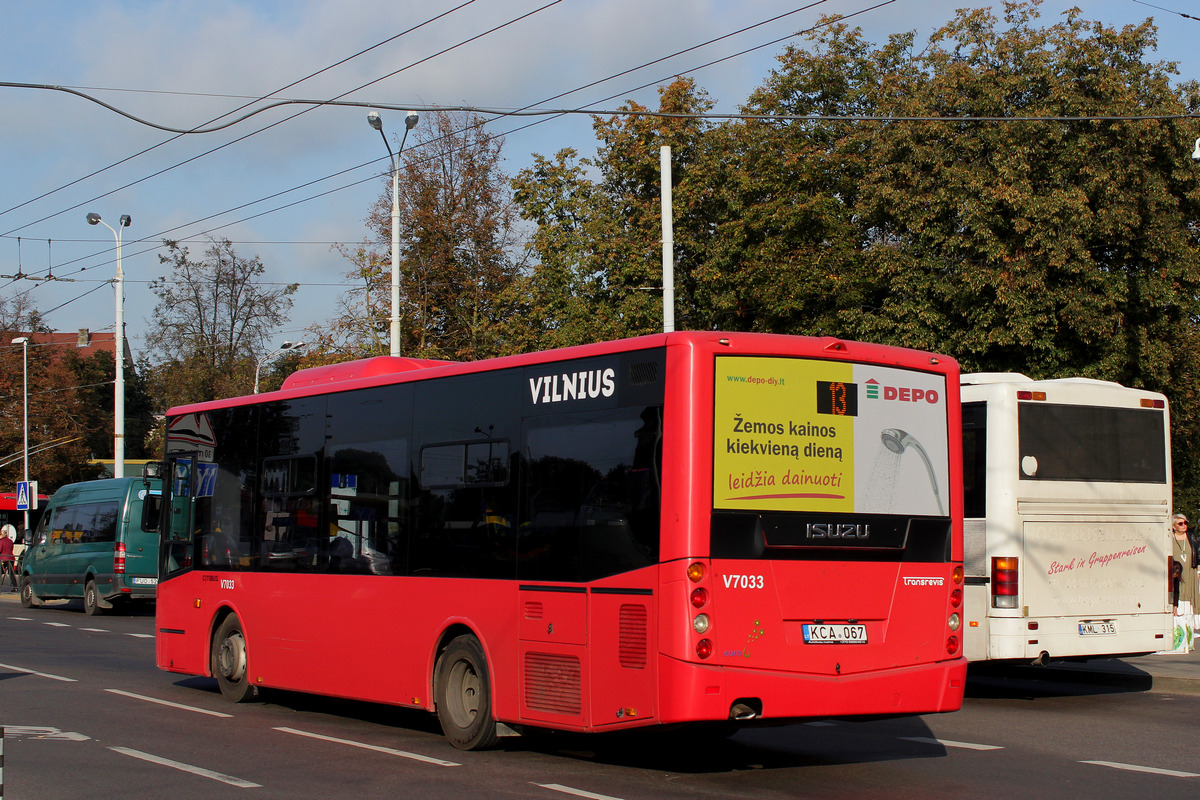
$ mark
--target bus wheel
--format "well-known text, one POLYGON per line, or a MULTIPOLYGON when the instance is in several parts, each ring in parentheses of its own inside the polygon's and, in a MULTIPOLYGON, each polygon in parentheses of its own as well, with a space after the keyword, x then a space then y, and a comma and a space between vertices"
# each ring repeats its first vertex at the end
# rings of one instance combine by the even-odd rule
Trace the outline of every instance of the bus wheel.
POLYGON ((22 606, 26 608, 36 608, 42 605, 41 601, 38 599, 33 589, 32 578, 30 575, 23 575, 20 584, 20 597, 22 606))
POLYGON ((439 721, 446 737, 452 745, 461 750, 479 750, 493 747, 498 739, 496 722, 492 716, 489 677, 485 656, 477 639, 469 634, 453 639, 438 660, 435 671, 435 699, 439 721))
POLYGON ((231 614, 224 619, 213 640, 211 655, 211 670, 218 683, 222 695, 232 702, 244 702, 257 697, 257 687, 249 681, 247 663, 247 648, 240 621, 236 615, 231 614))
POLYGON ((97 589, 93 580, 88 580, 85 587, 83 599, 85 613, 89 616, 94 616, 101 615, 103 611, 97 589))

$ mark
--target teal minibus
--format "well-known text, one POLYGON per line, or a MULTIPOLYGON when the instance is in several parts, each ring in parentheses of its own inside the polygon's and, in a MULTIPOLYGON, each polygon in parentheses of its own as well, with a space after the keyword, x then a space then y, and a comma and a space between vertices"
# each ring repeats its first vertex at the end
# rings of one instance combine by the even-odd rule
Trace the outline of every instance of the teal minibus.
POLYGON ((98 615, 117 606, 154 601, 157 585, 158 535, 161 506, 161 481, 157 478, 131 477, 90 481, 67 485, 55 492, 37 526, 22 562, 20 584, 22 605, 28 608, 39 606, 45 600, 81 597, 87 615, 98 615))

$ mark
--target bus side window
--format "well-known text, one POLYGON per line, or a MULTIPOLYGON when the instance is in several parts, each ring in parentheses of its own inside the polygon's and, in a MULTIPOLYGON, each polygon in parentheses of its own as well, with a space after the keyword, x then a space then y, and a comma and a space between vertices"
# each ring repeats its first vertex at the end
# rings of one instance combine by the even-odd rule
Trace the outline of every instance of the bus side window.
POLYGON ((986 518, 986 489, 987 443, 986 430, 987 404, 982 402, 962 404, 963 465, 964 518, 986 518))

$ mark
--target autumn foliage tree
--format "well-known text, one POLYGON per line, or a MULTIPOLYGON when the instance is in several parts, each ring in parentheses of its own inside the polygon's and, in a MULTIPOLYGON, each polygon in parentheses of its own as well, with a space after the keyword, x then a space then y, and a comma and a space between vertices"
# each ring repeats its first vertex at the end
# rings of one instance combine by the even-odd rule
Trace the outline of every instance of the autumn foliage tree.
POLYGON ((245 258, 238 254, 229 240, 215 239, 210 241, 201 260, 193 259, 188 248, 175 241, 164 241, 169 254, 159 257, 162 263, 170 265, 170 273, 151 282, 150 288, 159 299, 151 317, 147 340, 148 351, 153 355, 150 382, 152 394, 160 410, 183 403, 251 393, 257 359, 275 348, 269 337, 285 321, 298 285, 274 285, 262 280, 265 268, 257 257, 245 258))

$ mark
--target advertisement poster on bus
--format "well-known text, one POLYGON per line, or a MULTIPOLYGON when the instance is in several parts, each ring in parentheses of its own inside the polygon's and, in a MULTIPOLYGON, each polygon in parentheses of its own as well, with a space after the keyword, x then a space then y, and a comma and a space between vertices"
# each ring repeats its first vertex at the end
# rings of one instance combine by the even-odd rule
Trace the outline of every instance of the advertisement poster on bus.
POLYGON ((949 469, 946 386, 942 375, 873 365, 821 360, 755 357, 719 357, 716 362, 714 401, 714 509, 942 516, 948 515, 949 469))

